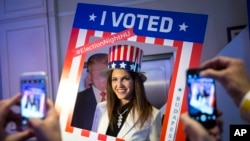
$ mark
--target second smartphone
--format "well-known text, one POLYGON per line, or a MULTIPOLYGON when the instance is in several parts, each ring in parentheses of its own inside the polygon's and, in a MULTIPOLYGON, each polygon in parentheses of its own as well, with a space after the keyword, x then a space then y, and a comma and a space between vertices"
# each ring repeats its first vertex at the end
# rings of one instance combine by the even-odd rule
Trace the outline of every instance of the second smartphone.
POLYGON ((188 102, 188 111, 190 116, 194 119, 200 122, 205 128, 209 129, 213 128, 216 124, 217 114, 216 97, 215 84, 215 80, 212 78, 200 77, 199 72, 200 74, 201 69, 188 69, 186 73, 187 92, 188 102))
POLYGON ((26 121, 30 118, 38 118, 42 119, 45 117, 46 109, 46 101, 47 89, 46 85, 47 77, 45 72, 25 72, 27 73, 23 73, 20 78, 21 96, 21 111, 22 123, 23 129, 26 129, 28 125, 27 126, 28 121, 26 121))

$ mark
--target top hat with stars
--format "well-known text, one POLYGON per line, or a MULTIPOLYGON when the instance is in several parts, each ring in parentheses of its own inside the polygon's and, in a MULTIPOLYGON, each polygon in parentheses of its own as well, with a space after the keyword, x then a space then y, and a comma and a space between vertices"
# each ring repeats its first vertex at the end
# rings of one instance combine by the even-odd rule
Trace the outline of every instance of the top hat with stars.
POLYGON ((143 56, 143 50, 137 47, 130 45, 115 45, 109 48, 108 67, 109 70, 116 69, 123 69, 125 70, 134 72, 139 73, 139 74, 144 82, 145 82, 147 78, 144 72, 141 72, 141 64, 143 56))

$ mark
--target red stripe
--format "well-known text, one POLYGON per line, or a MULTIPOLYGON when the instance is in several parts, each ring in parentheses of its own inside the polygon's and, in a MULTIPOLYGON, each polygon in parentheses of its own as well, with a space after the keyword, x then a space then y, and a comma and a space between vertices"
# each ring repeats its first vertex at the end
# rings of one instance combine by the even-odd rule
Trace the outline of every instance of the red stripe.
POLYGON ((144 36, 137 36, 137 40, 135 41, 140 42, 141 42, 145 43, 146 37, 144 36))
POLYGON ((189 67, 193 68, 194 67, 198 67, 200 63, 200 59, 202 51, 202 44, 196 43, 195 44, 194 42, 193 47, 191 54, 190 63, 189 67))
POLYGON ((161 45, 163 45, 164 41, 164 39, 160 38, 155 38, 154 44, 161 45))
POLYGON ((171 78, 170 87, 168 93, 168 97, 166 108, 162 130, 160 140, 163 141, 164 141, 166 134, 167 127, 169 119, 171 119, 171 117, 169 117, 170 113, 170 110, 172 102, 174 91, 178 69, 180 61, 181 53, 183 46, 183 41, 174 41, 173 46, 177 48, 175 64, 173 69, 173 73, 171 78))
POLYGON ((78 68, 77 78, 76 83, 79 84, 81 79, 82 73, 82 71, 84 67, 85 62, 88 62, 86 61, 88 60, 85 61, 86 53, 84 53, 83 55, 82 53, 81 61, 78 68))
POLYGON ((66 55, 64 64, 62 72, 62 76, 60 77, 64 78, 68 78, 70 69, 71 67, 71 65, 73 58, 74 55, 73 55, 72 51, 75 49, 78 36, 79 32, 79 29, 77 28, 72 28, 69 42, 68 46, 68 50, 66 55))
POLYGON ((98 141, 100 140, 101 141, 106 141, 107 140, 107 136, 102 134, 98 134, 98 141))
POLYGON ((132 48, 134 47, 130 48, 129 61, 133 61, 134 48, 132 48))
POLYGON ((88 137, 90 136, 90 131, 86 130, 83 129, 81 133, 81 136, 88 137))
POLYGON ((71 110, 69 114, 68 115, 68 116, 65 129, 66 132, 73 133, 74 128, 71 126, 72 116, 72 111, 71 110))
POLYGON ((96 30, 87 30, 86 39, 85 40, 85 44, 84 45, 88 44, 90 41, 90 37, 94 35, 95 31, 96 30))
POLYGON ((110 32, 103 32, 103 36, 101 37, 105 37, 110 36, 113 34, 110 32))
POLYGON ((116 140, 114 141, 126 141, 124 139, 116 138, 116 140))
POLYGON ((128 45, 124 45, 124 48, 122 60, 126 60, 126 55, 128 54, 126 54, 128 50, 128 45))
POLYGON ((114 46, 110 48, 111 56, 111 61, 114 61, 114 53, 115 47, 114 46))
POLYGON ((119 45, 118 46, 116 49, 117 50, 116 54, 117 52, 117 58, 116 58, 118 61, 121 60, 121 47, 123 46, 119 45))
POLYGON ((111 56, 110 51, 111 53, 111 48, 109 48, 108 58, 108 62, 112 61, 111 60, 111 56))

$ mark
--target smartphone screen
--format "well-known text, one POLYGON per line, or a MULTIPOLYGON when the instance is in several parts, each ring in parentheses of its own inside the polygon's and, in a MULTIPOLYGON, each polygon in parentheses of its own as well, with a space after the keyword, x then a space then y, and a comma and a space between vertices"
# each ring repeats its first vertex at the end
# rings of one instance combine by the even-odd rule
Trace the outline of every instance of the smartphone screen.
POLYGON ((199 75, 200 69, 191 69, 187 70, 187 77, 186 75, 187 87, 188 107, 189 115, 193 118, 201 123, 205 128, 209 129, 215 126, 216 125, 216 121, 217 115, 216 117, 217 112, 216 107, 216 99, 215 84, 215 80, 211 78, 207 78, 201 77, 199 75))
POLYGON ((31 72, 22 74, 20 79, 21 89, 21 110, 22 124, 25 129, 27 125, 27 119, 30 118, 41 118, 41 119, 45 117, 46 109, 46 74, 43 72, 31 72))

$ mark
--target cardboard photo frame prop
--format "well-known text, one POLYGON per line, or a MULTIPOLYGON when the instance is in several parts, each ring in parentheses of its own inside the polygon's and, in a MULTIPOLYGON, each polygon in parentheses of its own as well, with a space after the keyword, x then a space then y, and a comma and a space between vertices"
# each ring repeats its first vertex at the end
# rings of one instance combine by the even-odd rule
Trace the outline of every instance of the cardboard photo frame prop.
POLYGON ((79 3, 77 6, 75 17, 69 41, 68 48, 64 63, 59 86, 55 104, 55 106, 60 115, 60 121, 63 140, 95 140, 122 141, 122 138, 117 138, 93 132, 88 130, 76 128, 71 126, 72 116, 82 72, 88 53, 92 53, 106 47, 123 42, 136 44, 140 43, 152 45, 152 51, 158 46, 172 47, 176 49, 175 56, 174 64, 172 72, 171 81, 167 95, 168 95, 160 140, 185 140, 185 135, 181 128, 180 129, 179 117, 181 113, 187 110, 185 95, 185 72, 187 68, 199 66, 207 22, 207 15, 199 14, 175 12, 156 10, 133 8, 111 6, 79 3), (99 38, 91 42, 90 37, 96 37, 99 38))

